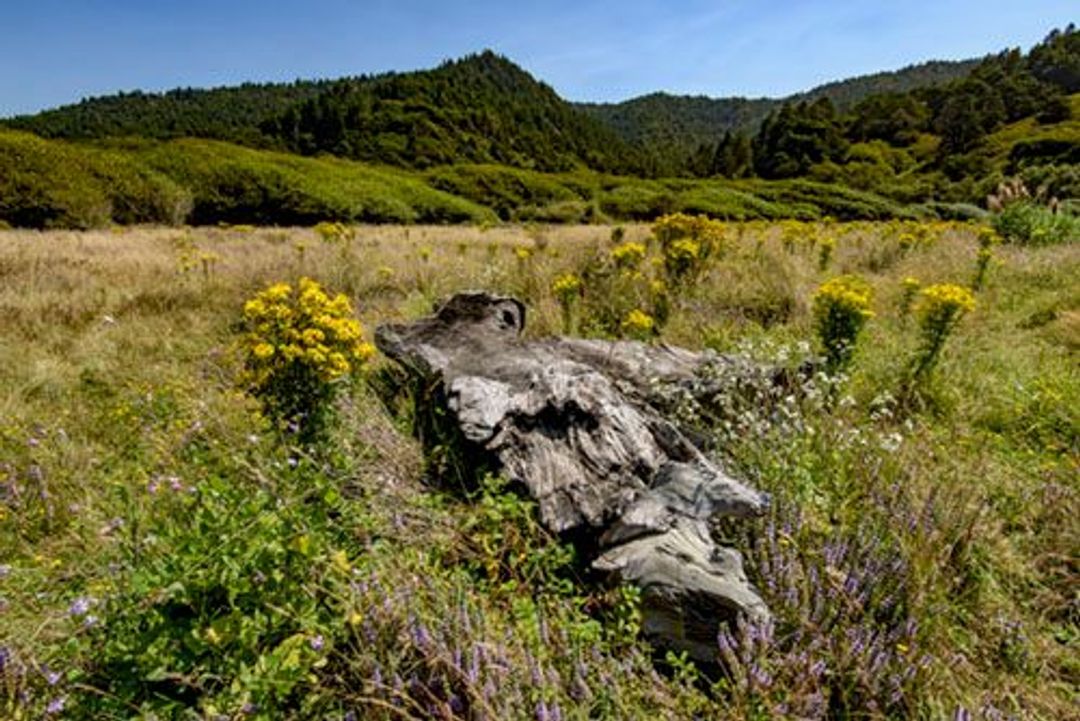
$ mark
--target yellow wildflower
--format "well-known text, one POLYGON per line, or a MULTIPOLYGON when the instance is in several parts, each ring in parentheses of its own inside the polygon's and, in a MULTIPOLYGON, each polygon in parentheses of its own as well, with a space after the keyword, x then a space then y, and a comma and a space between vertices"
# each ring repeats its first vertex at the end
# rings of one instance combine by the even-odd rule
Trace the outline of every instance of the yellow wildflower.
POLYGON ((560 276, 555 279, 552 285, 552 293, 563 303, 567 303, 582 289, 582 282, 580 278, 572 273, 568 273, 560 276))
POLYGON ((628 334, 635 337, 643 337, 652 334, 655 327, 655 319, 647 313, 639 309, 633 309, 626 317, 623 321, 622 326, 623 330, 628 334))
POLYGON ((646 248, 645 244, 634 241, 626 241, 612 249, 611 254, 615 263, 621 267, 634 267, 646 257, 646 248))
POLYGON ((935 315, 942 314, 954 315, 974 310, 976 304, 974 296, 968 288, 952 284, 939 284, 930 286, 922 290, 920 294, 916 312, 920 319, 935 315))

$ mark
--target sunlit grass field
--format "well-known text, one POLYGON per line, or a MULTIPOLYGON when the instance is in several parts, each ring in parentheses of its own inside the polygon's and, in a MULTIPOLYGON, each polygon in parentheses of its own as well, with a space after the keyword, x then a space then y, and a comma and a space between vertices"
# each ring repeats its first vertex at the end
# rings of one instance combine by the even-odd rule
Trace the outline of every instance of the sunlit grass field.
POLYGON ((88 232, 0 231, 0 718, 643 718, 1075 718, 1080 670, 1080 482, 1080 246, 994 246, 970 311, 951 330, 934 371, 913 385, 910 370, 919 352, 918 288, 941 283, 971 286, 978 272, 979 226, 944 223, 725 223, 710 254, 686 273, 665 267, 650 226, 258 228, 136 228, 88 232), (824 281, 859 274, 872 288, 869 316, 846 368, 787 394, 735 398, 707 430, 721 462, 778 500, 769 516, 719 530, 747 556, 747 570, 777 617, 769 633, 734 630, 711 670, 649 648, 638 632, 634 593, 594 585, 570 549, 538 528, 531 506, 491 479, 466 492, 429 484, 433 472, 413 435, 413 411, 386 360, 376 357, 345 385, 328 443, 301 449, 271 426, 239 385, 239 323, 246 300, 271 283, 309 277, 349 297, 369 339, 377 324, 419 317, 456 290, 484 289, 516 296, 528 304, 527 335, 629 336, 795 367, 820 351, 813 315, 813 293, 824 281))

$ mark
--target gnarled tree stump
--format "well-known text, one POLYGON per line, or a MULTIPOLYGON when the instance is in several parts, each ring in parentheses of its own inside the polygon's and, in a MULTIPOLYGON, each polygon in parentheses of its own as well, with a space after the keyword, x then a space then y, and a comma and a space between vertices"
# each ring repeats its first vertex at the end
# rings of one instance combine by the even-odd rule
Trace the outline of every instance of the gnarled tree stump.
POLYGON ((446 409, 468 443, 508 479, 521 484, 538 504, 542 523, 553 532, 591 540, 592 567, 642 589, 644 632, 666 647, 686 651, 697 660, 714 662, 718 626, 741 615, 760 621, 768 616, 767 608, 746 579, 738 551, 714 544, 709 523, 723 516, 746 517, 761 514, 768 506, 767 496, 731 478, 665 417, 655 391, 659 385, 687 383, 713 356, 635 342, 553 338, 526 342, 520 337, 525 321, 525 306, 515 299, 479 292, 455 295, 433 315, 411 324, 380 326, 375 337, 380 350, 425 382, 440 384, 446 409))

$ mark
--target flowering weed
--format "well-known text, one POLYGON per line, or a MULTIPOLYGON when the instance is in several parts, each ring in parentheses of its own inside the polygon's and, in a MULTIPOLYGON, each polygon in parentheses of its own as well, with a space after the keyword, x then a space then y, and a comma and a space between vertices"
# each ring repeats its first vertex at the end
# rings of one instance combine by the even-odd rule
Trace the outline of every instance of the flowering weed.
POLYGON ((331 297, 316 281, 303 277, 295 287, 285 283, 273 284, 245 303, 243 311, 244 334, 240 343, 245 363, 242 384, 262 402, 267 414, 284 428, 293 427, 303 441, 315 441, 325 428, 340 382, 351 375, 374 354, 374 347, 363 340, 361 326, 354 317, 350 301, 342 294, 331 297))

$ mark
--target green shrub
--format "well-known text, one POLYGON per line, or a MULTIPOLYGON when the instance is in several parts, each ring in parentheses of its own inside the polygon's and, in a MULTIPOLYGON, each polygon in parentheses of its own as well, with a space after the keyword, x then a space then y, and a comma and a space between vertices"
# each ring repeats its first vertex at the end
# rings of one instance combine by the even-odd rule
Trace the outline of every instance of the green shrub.
POLYGON ((675 210, 677 203, 676 195, 663 187, 648 181, 629 181, 602 193, 600 197, 600 206, 603 211, 612 217, 629 220, 650 221, 675 210))
POLYGON ((311 225, 324 221, 380 223, 414 223, 480 222, 491 217, 489 212, 473 203, 429 187, 418 177, 404 171, 376 168, 359 163, 330 158, 306 158, 243 148, 225 143, 199 140, 178 140, 156 146, 140 155, 148 164, 190 189, 194 199, 193 222, 197 224, 237 223, 311 225))
POLYGON ((1006 205, 992 218, 993 226, 1006 242, 1022 245, 1049 245, 1080 240, 1080 217, 1067 212, 1055 212, 1051 209, 1032 200, 1017 200, 1006 205))

